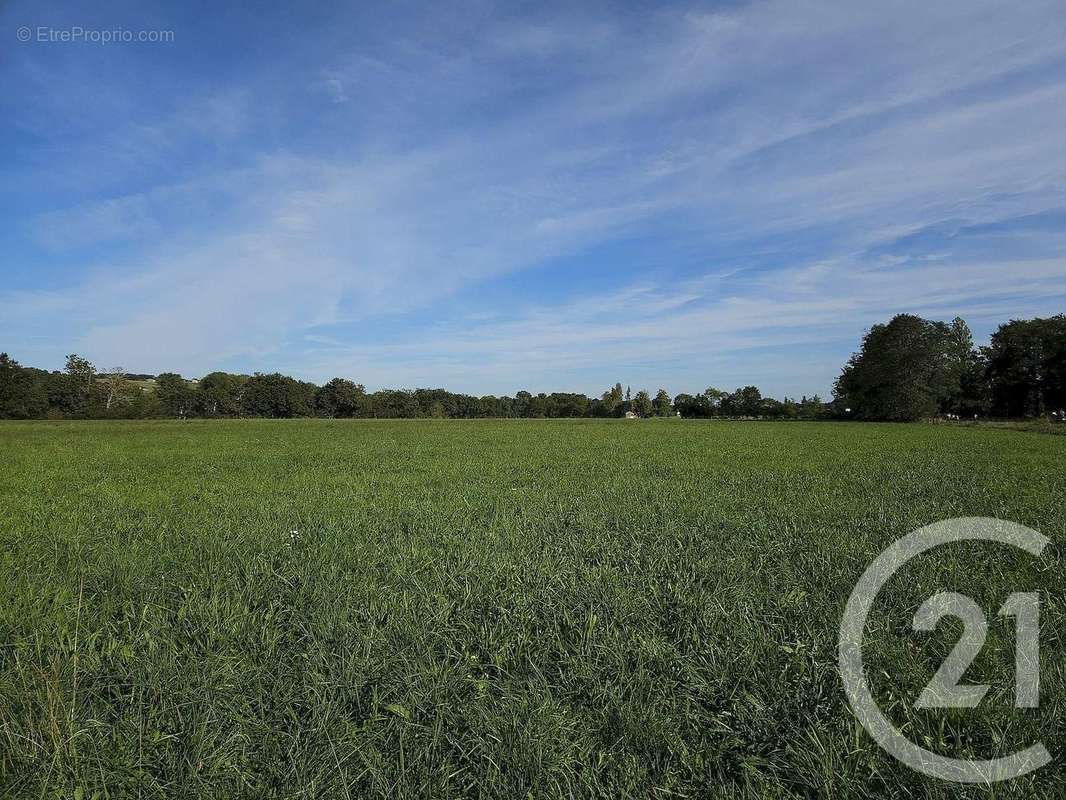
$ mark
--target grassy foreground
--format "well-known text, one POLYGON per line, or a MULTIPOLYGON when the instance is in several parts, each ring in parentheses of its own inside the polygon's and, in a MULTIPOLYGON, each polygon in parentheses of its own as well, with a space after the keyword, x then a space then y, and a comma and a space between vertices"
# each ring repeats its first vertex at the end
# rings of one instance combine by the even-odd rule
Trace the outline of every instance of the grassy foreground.
POLYGON ((1066 796, 1062 544, 1066 531, 1066 438, 1003 430, 942 426, 666 421, 305 421, 0 424, 0 792, 5 797, 826 797, 1066 796), (886 586, 868 630, 867 660, 880 704, 914 741, 946 754, 1003 755, 1040 738, 1057 759, 1040 772, 993 790, 936 783, 893 761, 853 721, 836 668, 836 637, 845 600, 869 561, 893 539, 926 523, 973 515, 1001 517, 1037 528, 1054 541, 1039 561, 991 544, 958 545, 926 555, 886 586), (924 599, 942 588, 969 593, 990 616, 989 641, 965 677, 994 686, 979 709, 963 712, 916 711, 912 702, 959 636, 953 622, 930 634, 911 631, 911 617, 924 599), (1013 709, 1013 627, 994 613, 1011 591, 1042 589, 1042 702, 1039 710, 1013 709))

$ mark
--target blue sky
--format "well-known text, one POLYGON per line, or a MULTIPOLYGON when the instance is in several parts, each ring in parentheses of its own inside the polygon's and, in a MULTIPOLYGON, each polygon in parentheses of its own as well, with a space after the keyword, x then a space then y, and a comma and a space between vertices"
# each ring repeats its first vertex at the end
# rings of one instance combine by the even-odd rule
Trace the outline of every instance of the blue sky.
POLYGON ((475 393, 568 390, 598 393, 614 382, 675 392, 755 384, 774 396, 826 393, 867 327, 900 312, 968 320, 980 342, 1004 319, 1066 312, 1066 5, 1056 2, 785 2, 717 4, 533 3, 258 4, 243 10, 213 4, 7 3, 0 8, 0 346, 24 363, 58 369, 68 351, 136 372, 279 371, 319 381, 340 374, 376 387, 440 386, 475 393), (173 31, 172 42, 40 41, 77 25, 86 30, 173 31))

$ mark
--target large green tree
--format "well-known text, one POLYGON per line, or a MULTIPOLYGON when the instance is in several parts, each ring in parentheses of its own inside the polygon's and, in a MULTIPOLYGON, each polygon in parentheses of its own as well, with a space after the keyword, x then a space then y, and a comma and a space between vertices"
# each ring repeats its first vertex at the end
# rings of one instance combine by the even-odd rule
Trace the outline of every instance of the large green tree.
POLYGON ((760 390, 755 386, 747 386, 737 389, 731 393, 722 393, 717 408, 723 416, 761 416, 763 409, 763 398, 760 390))
POLYGON ((315 394, 315 410, 318 415, 329 417, 352 417, 367 416, 369 403, 364 386, 339 377, 331 380, 318 389, 315 394))
POLYGON ((1011 417, 1036 416, 1066 408, 1066 314, 1027 320, 1013 320, 1000 326, 994 334, 984 353, 987 360, 987 374, 993 414, 1011 417))
POLYGON ((26 419, 44 417, 48 410, 48 394, 45 379, 48 375, 38 370, 23 367, 6 353, 0 353, 0 419, 26 419))
POLYGON ((721 400, 726 394, 712 387, 708 387, 702 394, 692 395, 685 393, 680 394, 675 397, 673 403, 674 408, 685 418, 704 418, 713 416, 719 413, 721 400))
POLYGON ((601 400, 601 407, 605 416, 619 416, 623 413, 624 405, 624 397, 622 387, 620 382, 602 395, 601 400))
POLYGON ((308 416, 313 414, 316 386, 279 373, 264 374, 256 373, 245 384, 243 402, 244 411, 248 416, 278 418, 286 418, 308 416))
POLYGON ((669 416, 672 412, 672 404, 670 396, 665 389, 660 387, 653 402, 654 410, 656 416, 665 417, 669 416))
POLYGON ((103 404, 97 402, 99 393, 94 383, 96 369, 92 362, 76 354, 68 354, 65 364, 65 386, 57 387, 56 398, 62 405, 62 413, 67 416, 78 417, 94 416, 103 404))
POLYGON ((243 390, 249 376, 216 371, 206 375, 200 380, 198 388, 199 412, 205 417, 236 417, 242 415, 243 390))
POLYGON ((95 366, 89 361, 82 357, 72 353, 66 357, 65 368, 65 372, 70 376, 80 381, 88 390, 92 383, 93 377, 95 373, 95 366))
POLYGON ((174 373, 162 373, 156 377, 156 392, 162 411, 165 415, 182 419, 194 414, 197 399, 195 391, 181 375, 174 373))
POLYGON ((640 389, 631 401, 631 410, 641 417, 650 417, 653 412, 653 403, 647 390, 640 389))
POLYGON ((952 410, 961 403, 963 396, 963 378, 972 368, 975 359, 970 332, 964 321, 957 318, 950 324, 901 313, 886 324, 874 325, 863 339, 860 351, 852 356, 836 382, 835 393, 838 407, 851 409, 850 416, 858 419, 908 421, 932 416, 938 412, 952 410))

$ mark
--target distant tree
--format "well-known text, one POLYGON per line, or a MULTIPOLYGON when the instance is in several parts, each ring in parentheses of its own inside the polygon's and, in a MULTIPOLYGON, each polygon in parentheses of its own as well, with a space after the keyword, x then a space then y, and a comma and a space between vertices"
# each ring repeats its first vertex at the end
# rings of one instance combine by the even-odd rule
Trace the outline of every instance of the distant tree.
POLYGON ((106 391, 105 410, 110 411, 117 401, 121 398, 123 394, 128 388, 125 369, 119 365, 101 373, 101 381, 106 391))
POLYGON ((718 407, 718 413, 723 416, 729 417, 742 415, 741 402, 738 390, 734 392, 725 392, 722 397, 718 407))
POLYGON ((761 416, 764 402, 760 391, 756 386, 747 386, 737 390, 735 394, 737 410, 742 416, 761 416))
POLYGON ((556 392, 547 396, 547 416, 554 418, 568 418, 583 417, 589 414, 590 408, 589 398, 583 394, 556 392))
POLYGON ((174 373, 162 373, 156 377, 156 392, 162 412, 168 416, 183 419, 193 414, 195 408, 196 398, 194 390, 181 375, 174 373))
POLYGON ((546 393, 539 393, 531 398, 527 415, 531 418, 546 418, 548 415, 549 405, 546 393))
POLYGON ((711 416, 718 413, 722 399, 726 397, 727 393, 712 386, 708 386, 701 395, 707 410, 707 416, 711 416))
POLYGON ((515 416, 522 418, 530 416, 530 409, 532 402, 532 396, 530 392, 523 390, 516 393, 513 406, 515 416))
POLYGON ((80 381, 88 391, 91 386, 95 372, 95 366, 89 361, 75 354, 70 354, 66 357, 65 368, 65 372, 70 376, 80 381))
POLYGON ((672 405, 670 396, 665 389, 660 387, 653 402, 654 407, 654 411, 657 416, 664 417, 670 416, 672 412, 672 405))
POLYGON ((372 416, 384 418, 413 418, 421 416, 422 414, 413 392, 400 389, 384 389, 370 395, 370 405, 372 416))
POLYGON ((200 379, 197 391, 201 414, 206 417, 237 417, 242 415, 243 392, 248 379, 247 375, 234 374, 217 371, 206 375, 200 379))
POLYGON ((680 413, 683 418, 706 418, 712 416, 719 409, 711 406, 707 398, 702 394, 692 395, 685 393, 677 395, 674 399, 673 404, 676 411, 680 413))
POLYGON ((718 411, 724 416, 732 417, 741 416, 760 416, 763 402, 760 392, 757 387, 749 386, 737 389, 731 393, 723 393, 719 402, 718 411))
POLYGON ((764 397, 761 401, 757 416, 764 417, 770 419, 780 419, 795 415, 795 404, 787 400, 783 401, 779 401, 771 397, 764 397))
POLYGON ((478 418, 481 414, 481 403, 480 398, 470 395, 461 393, 454 395, 454 404, 455 414, 457 418, 468 419, 478 418))
POLYGON ((1052 317, 1027 320, 1013 320, 998 327, 984 353, 987 363, 988 386, 993 414, 1007 417, 1032 417, 1066 408, 1066 315, 1057 315, 1052 317))
POLYGON ((461 393, 454 393, 442 388, 435 389, 416 389, 413 393, 414 399, 418 406, 418 416, 429 417, 440 416, 445 418, 460 419, 470 419, 482 416, 483 403, 480 398, 461 393))
POLYGON ((457 409, 456 396, 441 388, 433 389, 423 388, 413 390, 412 395, 418 407, 417 417, 434 417, 434 412, 438 412, 440 417, 452 417, 457 415, 457 409))
POLYGON ((47 374, 42 379, 48 398, 48 415, 57 418, 66 418, 83 416, 87 409, 87 394, 84 385, 75 378, 63 372, 56 371, 47 374))
POLYGON ((652 401, 648 392, 642 388, 631 402, 631 410, 641 417, 650 417, 654 411, 652 401))
POLYGON ((819 395, 815 394, 812 398, 803 397, 799 405, 798 416, 805 419, 824 419, 830 416, 831 411, 829 405, 823 401, 819 395))
POLYGON ((365 389, 362 385, 343 378, 334 378, 318 389, 315 393, 314 405, 316 413, 321 416, 350 418, 351 417, 366 416, 368 401, 365 389))
POLYGON ((128 384, 125 390, 121 407, 123 416, 136 419, 157 417, 162 415, 162 408, 156 392, 142 389, 135 384, 128 384))
POLYGON ((699 398, 686 393, 682 393, 675 396, 673 400, 673 405, 676 411, 683 417, 701 417, 706 415, 700 413, 700 405, 699 398))
POLYGON ((92 363, 76 354, 69 354, 66 359, 64 371, 67 385, 62 387, 56 386, 56 398, 63 409, 63 414, 72 417, 82 417, 93 416, 94 400, 96 394, 93 380, 96 370, 92 363))
POLYGON ((953 412, 965 417, 970 417, 976 414, 982 416, 989 412, 991 403, 989 382, 987 375, 987 362, 982 350, 975 350, 961 372, 958 394, 944 410, 953 412))
POLYGON ((623 412, 623 391, 620 382, 615 384, 611 389, 604 393, 601 399, 601 405, 605 416, 620 416, 623 412))
POLYGON ((264 374, 256 373, 245 383, 243 403, 245 413, 250 416, 274 418, 287 418, 309 416, 313 414, 316 386, 279 373, 264 374))
POLYGON ((938 411, 945 413, 953 413, 969 416, 975 413, 984 413, 987 407, 987 386, 984 379, 985 367, 984 358, 974 346, 971 331, 963 319, 956 317, 946 329, 941 329, 944 365, 940 378, 942 383, 938 388, 938 411))
POLYGON ((499 397, 491 395, 487 395, 479 398, 478 409, 478 416, 485 418, 497 417, 502 418, 512 417, 514 415, 513 404, 513 399, 507 396, 499 397))
POLYGON ((45 380, 48 374, 41 371, 23 367, 6 353, 0 353, 0 419, 28 419, 44 417, 48 410, 48 395, 45 380))

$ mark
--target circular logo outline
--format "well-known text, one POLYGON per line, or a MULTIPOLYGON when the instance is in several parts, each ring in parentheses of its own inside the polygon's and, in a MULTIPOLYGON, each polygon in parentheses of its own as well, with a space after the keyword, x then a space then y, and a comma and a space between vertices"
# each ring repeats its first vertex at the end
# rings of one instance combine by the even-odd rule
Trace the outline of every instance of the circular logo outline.
POLYGON ((865 625, 877 595, 890 578, 906 563, 917 556, 940 545, 969 540, 993 541, 1011 545, 1038 557, 1050 540, 1038 532, 1017 523, 986 517, 964 517, 934 523, 916 530, 898 539, 879 554, 862 575, 849 597, 841 623, 838 644, 838 664, 849 705, 862 726, 885 751, 909 767, 928 776, 959 783, 990 783, 1016 778, 1040 768, 1053 759, 1041 741, 1007 756, 983 760, 953 758, 932 752, 909 740, 881 711, 867 684, 862 654, 862 647, 865 625))

